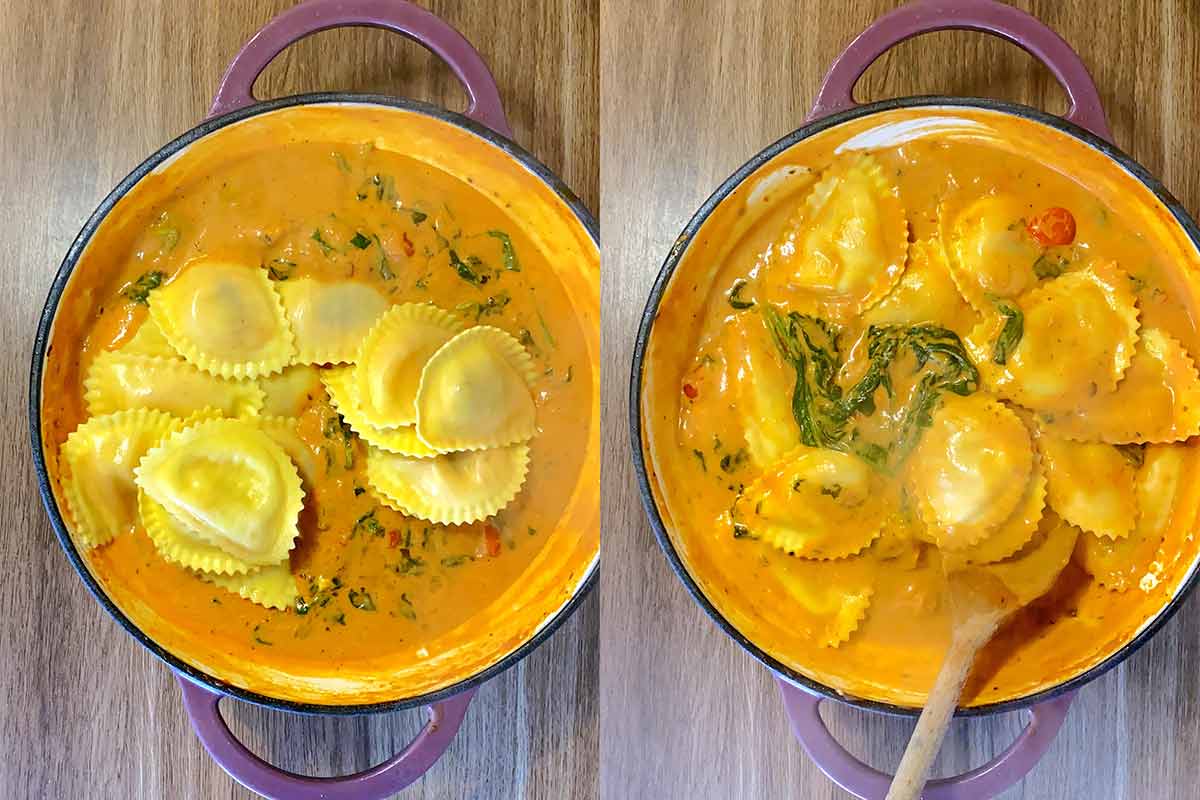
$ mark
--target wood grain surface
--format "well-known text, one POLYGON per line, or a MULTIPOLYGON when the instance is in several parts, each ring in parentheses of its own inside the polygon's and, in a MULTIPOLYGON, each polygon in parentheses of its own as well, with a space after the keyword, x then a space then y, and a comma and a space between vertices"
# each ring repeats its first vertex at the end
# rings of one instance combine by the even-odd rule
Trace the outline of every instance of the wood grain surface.
MULTIPOLYGON (((131 167, 203 118, 221 73, 240 45, 289 0, 183 2, 51 0, 0 4, 0 212, 0 417, 7 421, 0 434, 0 610, 0 798, 250 798, 208 758, 189 728, 172 674, 122 631, 87 594, 52 535, 37 498, 26 423, 27 378, 35 323, 58 263, 89 213, 131 167)), ((565 626, 521 664, 482 687, 452 748, 406 798, 551 798, 596 796, 598 742, 597 677, 598 598, 594 594, 565 626)), ((495 73, 516 139, 567 181, 593 210, 598 207, 598 0, 439 0, 428 4, 475 43, 495 73)), ((463 109, 466 97, 448 69, 422 48, 385 31, 358 29, 321 33, 284 52, 257 83, 260 98, 320 90, 370 91, 405 95, 463 109)), ((234 731, 255 751, 276 765, 313 775, 333 775, 364 769, 390 755, 414 734, 424 718, 419 710, 366 718, 325 719, 293 716, 227 701, 221 706, 234 731)))
MULTIPOLYGON (((722 180, 762 147, 800 126, 831 59, 869 22, 896 3, 883 0, 741 0, 605 0, 601 24, 602 170, 605 438, 601 677, 602 796, 614 798, 848 798, 818 772, 789 734, 778 696, 767 671, 716 627, 689 597, 661 554, 644 519, 629 458, 626 394, 635 329, 650 287, 670 245, 693 213, 722 180)), ((1161 632, 1127 663, 1081 690, 1063 730, 1042 762, 1007 798, 1087 798, 1095 800, 1196 797, 1200 776, 1200 600, 1193 597, 1161 632)), ((1016 3, 1040 16, 1077 47, 1100 87, 1117 143, 1164 182, 1193 214, 1200 210, 1200 145, 1194 125, 1200 114, 1200 8, 1193 2, 1044 1, 1016 3)), ((859 100, 925 93, 993 96, 1061 112, 1066 100, 1047 70, 1017 48, 981 34, 954 32, 929 35, 901 45, 874 65, 858 88, 859 100)), ((824 715, 835 735, 854 753, 880 768, 895 769, 913 723, 826 704, 824 715)), ((959 773, 999 752, 1018 734, 1022 714, 955 723, 936 769, 939 774, 959 773)))

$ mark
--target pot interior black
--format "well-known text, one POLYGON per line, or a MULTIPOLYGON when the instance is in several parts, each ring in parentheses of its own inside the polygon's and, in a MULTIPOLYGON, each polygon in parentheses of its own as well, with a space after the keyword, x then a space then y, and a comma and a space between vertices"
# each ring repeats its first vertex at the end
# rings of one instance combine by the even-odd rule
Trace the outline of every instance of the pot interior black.
MULTIPOLYGON (((756 170, 800 141, 846 122, 897 109, 981 109, 1019 116, 1065 132, 1108 157, 1151 191, 1168 210, 1195 247, 1200 251, 1200 228, 1162 183, 1116 146, 1065 120, 1030 107, 990 99, 937 96, 916 96, 873 103, 811 122, 760 151, 723 182, 692 217, 674 243, 654 283, 639 324, 632 361, 629 400, 629 419, 633 462, 643 504, 655 536, 673 570, 694 599, 723 631, 772 671, 817 694, 869 710, 901 716, 916 716, 921 710, 843 694, 780 662, 741 633, 714 605, 687 568, 668 531, 653 495, 644 438, 641 408, 647 346, 666 290, 692 240, 715 209, 756 170)), ((981 716, 1025 708, 1077 689, 1118 665, 1151 638, 1177 611, 1200 578, 1200 568, 1195 564, 1169 603, 1123 647, 1087 671, 1043 691, 1009 701, 958 709, 957 716, 981 716)))
POLYGON ((205 121, 159 149, 126 176, 98 206, 72 244, 56 273, 40 318, 33 347, 28 410, 32 451, 40 496, 60 545, 85 586, 113 619, 148 650, 174 670, 211 689, 256 705, 305 714, 352 715, 392 711, 434 703, 484 682, 517 663, 553 633, 579 607, 598 577, 598 560, 593 563, 571 598, 522 645, 489 667, 461 681, 437 691, 393 701, 356 705, 309 704, 278 699, 231 685, 181 660, 142 631, 108 596, 90 572, 70 536, 54 495, 42 447, 41 407, 43 370, 52 327, 61 297, 84 249, 111 210, 140 180, 190 144, 229 125, 262 114, 296 106, 335 103, 377 105, 417 112, 463 128, 495 145, 539 179, 567 205, 598 248, 598 226, 593 216, 563 181, 519 145, 465 116, 417 101, 372 94, 318 93, 287 97, 259 103, 205 121))

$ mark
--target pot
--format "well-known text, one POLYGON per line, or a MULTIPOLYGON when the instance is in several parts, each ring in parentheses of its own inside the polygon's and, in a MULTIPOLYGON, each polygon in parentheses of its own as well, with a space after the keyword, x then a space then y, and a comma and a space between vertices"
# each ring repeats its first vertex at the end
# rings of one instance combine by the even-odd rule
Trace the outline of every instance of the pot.
POLYGON ((41 317, 34 346, 30 385, 30 421, 33 453, 41 497, 63 550, 84 584, 118 624, 175 672, 195 732, 214 760, 238 782, 270 798, 380 798, 390 796, 422 776, 448 748, 479 685, 512 666, 547 638, 578 606, 597 578, 599 553, 598 478, 599 474, 598 313, 598 235, 595 220, 563 182, 513 141, 493 77, 480 55, 461 34, 432 13, 401 0, 310 0, 279 15, 258 31, 235 57, 222 79, 207 120, 157 151, 119 183, 94 212, 68 251, 53 283, 41 317), (198 155, 237 146, 239 131, 284 120, 293 125, 314 112, 326 120, 324 132, 371 126, 372 137, 399 136, 437 163, 439 147, 444 162, 473 160, 481 184, 509 190, 515 211, 563 256, 555 268, 582 328, 592 380, 592 407, 584 414, 588 447, 569 504, 520 585, 500 597, 520 611, 495 624, 495 641, 488 641, 489 621, 452 668, 413 666, 409 692, 390 673, 378 682, 387 688, 360 701, 327 702, 303 688, 288 692, 253 687, 210 666, 220 658, 203 659, 184 652, 186 646, 138 623, 122 597, 95 575, 68 532, 61 493, 47 465, 43 393, 55 384, 50 351, 62 299, 85 266, 88 249, 116 225, 132 201, 180 174, 198 155), (377 26, 407 36, 443 58, 463 84, 471 102, 463 115, 398 97, 336 93, 304 95, 260 102, 250 93, 255 80, 271 60, 287 46, 317 31, 346 26, 377 26), (262 761, 235 738, 218 712, 218 702, 225 697, 297 713, 351 715, 425 706, 429 721, 406 749, 367 771, 343 777, 313 778, 287 773, 262 761))
MULTIPOLYGON (((788 666, 746 635, 719 609, 716 594, 693 572, 673 530, 652 451, 647 372, 663 300, 674 280, 686 281, 693 295, 704 296, 704 277, 698 263, 720 263, 710 248, 705 257, 688 262, 688 254, 736 237, 733 203, 754 203, 755 190, 779 174, 787 153, 807 139, 843 126, 857 134, 879 121, 871 136, 903 135, 879 133, 885 115, 897 115, 910 122, 927 115, 981 112, 1028 127, 1064 134, 1089 152, 1092 159, 1142 189, 1184 250, 1194 255, 1200 244, 1200 229, 1162 184, 1113 144, 1097 90, 1081 59, 1057 34, 1029 14, 991 0, 920 0, 882 16, 861 34, 834 60, 804 126, 758 153, 725 181, 694 215, 676 241, 653 286, 638 331, 632 367, 630 394, 631 445, 642 499, 656 537, 673 570, 697 602, 720 627, 774 674, 795 736, 820 769, 842 788, 859 798, 883 798, 892 778, 859 761, 833 738, 817 711, 823 701, 841 702, 881 713, 914 716, 918 709, 850 696, 788 666), (888 49, 913 36, 946 29, 972 30, 999 36, 1024 49, 1048 67, 1068 94, 1070 109, 1062 118, 1016 104, 984 99, 937 96, 903 98, 859 105, 852 98, 852 89, 870 65, 888 49)), ((958 710, 960 717, 1023 709, 1029 712, 1029 725, 1009 748, 976 770, 929 783, 923 796, 940 800, 992 797, 1019 782, 1046 752, 1064 720, 1076 690, 1130 656, 1172 616, 1197 582, 1197 565, 1193 561, 1163 605, 1154 611, 1119 650, 1080 674, 1012 700, 958 710)), ((674 326, 669 335, 676 339, 685 334, 674 326)))

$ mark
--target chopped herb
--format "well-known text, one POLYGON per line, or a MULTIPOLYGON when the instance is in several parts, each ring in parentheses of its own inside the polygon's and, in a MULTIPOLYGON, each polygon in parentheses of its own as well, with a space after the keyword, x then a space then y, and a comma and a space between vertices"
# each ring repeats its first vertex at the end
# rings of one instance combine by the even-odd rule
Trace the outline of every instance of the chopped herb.
POLYGON ((417 614, 413 605, 407 594, 402 593, 400 597, 401 604, 398 610, 402 617, 415 621, 417 618, 417 614))
POLYGON ((481 265, 479 259, 473 256, 469 256, 467 261, 463 261, 452 247, 449 251, 449 263, 456 271, 460 278, 474 285, 481 286, 487 283, 490 277, 486 274, 476 271, 476 267, 481 265))
POLYGON ((337 249, 325 240, 319 228, 314 230, 310 238, 320 246, 323 252, 327 257, 337 249))
POLYGON ((862 441, 857 435, 857 429, 851 437, 850 446, 851 451, 861 459, 877 469, 882 470, 886 469, 889 456, 887 449, 876 443, 862 441))
POLYGON ((381 537, 385 535, 386 529, 376 518, 377 509, 372 509, 371 511, 361 516, 355 523, 351 531, 351 538, 355 537, 359 532, 377 537, 381 537))
POLYGON ((413 209, 410 212, 413 223, 418 226, 425 221, 429 217, 426 213, 413 209))
POLYGON ((568 365, 564 378, 564 383, 571 383, 573 380, 573 365, 568 365))
POLYGON ((733 523, 733 536, 735 539, 750 538, 756 538, 751 536, 751 532, 747 526, 741 523, 733 523))
POLYGON ((511 297, 507 291, 502 291, 496 295, 488 297, 485 302, 466 302, 458 304, 455 309, 457 313, 469 318, 473 317, 474 321, 478 322, 483 316, 500 315, 511 301, 511 297))
POLYGON ((423 290, 427 289, 428 283, 428 274, 417 279, 414 283, 414 288, 418 289, 423 290))
POLYGON ((345 173, 349 174, 353 171, 348 161, 342 153, 335 151, 332 154, 333 158, 339 169, 345 173))
POLYGON ((731 307, 738 310, 744 310, 754 307, 756 301, 750 300, 746 300, 741 297, 741 293, 744 288, 748 284, 748 280, 739 277, 734 283, 727 296, 728 301, 731 307))
POLYGON ((356 485, 353 490, 356 497, 361 495, 365 493, 365 488, 356 485))
POLYGON ((390 202, 394 201, 396 197, 395 182, 393 176, 383 176, 376 174, 369 180, 375 188, 376 199, 380 201, 386 200, 390 202))
POLYGON ((1061 256, 1053 256, 1048 253, 1042 253, 1035 261, 1033 265, 1033 271, 1038 279, 1054 278, 1060 276, 1065 270, 1069 263, 1067 259, 1061 256))
POLYGON ((280 258, 274 258, 268 266, 268 276, 271 280, 280 281, 285 281, 289 279, 293 270, 298 265, 294 262, 280 258))
POLYGON ((839 497, 843 489, 842 485, 834 483, 828 486, 822 486, 819 492, 823 495, 829 496, 835 499, 839 497))
POLYGON ((373 235, 374 241, 377 247, 378 257, 377 269, 382 280, 392 280, 395 276, 390 267, 390 262, 378 236, 379 235, 373 235))
POLYGON ((171 251, 177 246, 180 239, 180 232, 177 226, 172 223, 168 213, 164 211, 155 223, 151 226, 150 230, 159 238, 160 252, 167 253, 171 251))
POLYGON ((542 331, 550 346, 553 350, 557 347, 557 343, 539 308, 537 314, 542 331))
POLYGON ((1012 352, 1019 344, 1023 336, 1023 314, 1015 304, 1004 300, 994 300, 997 310, 1005 321, 994 345, 992 358, 993 362, 999 365, 1004 365, 1012 352))
POLYGON ((745 462, 749 460, 749 454, 743 447, 735 453, 727 454, 721 458, 720 465, 722 470, 728 473, 733 472, 742 466, 745 462))
POLYGON ((348 598, 351 605, 358 610, 374 612, 376 607, 371 596, 365 589, 360 587, 358 590, 350 590, 348 594, 348 598))
POLYGON ((331 617, 332 621, 336 623, 344 626, 346 625, 344 612, 339 612, 331 617))
POLYGON ((365 249, 370 246, 372 240, 360 232, 356 232, 354 236, 349 243, 358 249, 365 249))
POLYGON ((528 535, 530 536, 534 536, 537 532, 535 527, 529 526, 528 529, 528 535))
POLYGON ((702 451, 698 449, 694 449, 693 454, 699 462, 704 472, 707 473, 707 468, 706 464, 705 455, 702 451))
POLYGON ((502 259, 505 271, 521 271, 520 264, 511 241, 511 237, 505 232, 498 230, 488 230, 487 235, 500 241, 502 249, 502 259))
POLYGON ((413 556, 406 547, 401 550, 401 561, 394 567, 394 571, 400 575, 420 575, 424 573, 425 560, 413 556))
POLYGON ((253 629, 253 639, 256 643, 261 644, 267 646, 273 646, 273 643, 262 638, 260 636, 258 632, 261 625, 256 625, 253 629))
MULTIPOLYGON (((353 469, 355 460, 353 431, 340 415, 335 414, 326 419, 324 427, 324 434, 327 439, 341 439, 344 452, 344 465, 346 470, 353 469)), ((327 461, 331 461, 331 456, 327 456, 327 461)))
POLYGON ((450 568, 461 566, 472 559, 466 555, 457 555, 444 558, 441 559, 442 566, 450 568))
POLYGON ((150 292, 158 288, 166 278, 165 272, 155 270, 144 273, 133 282, 122 289, 120 293, 133 303, 148 305, 148 297, 150 292))
POLYGON ((310 609, 310 603, 301 596, 296 596, 294 607, 297 615, 306 615, 310 609))

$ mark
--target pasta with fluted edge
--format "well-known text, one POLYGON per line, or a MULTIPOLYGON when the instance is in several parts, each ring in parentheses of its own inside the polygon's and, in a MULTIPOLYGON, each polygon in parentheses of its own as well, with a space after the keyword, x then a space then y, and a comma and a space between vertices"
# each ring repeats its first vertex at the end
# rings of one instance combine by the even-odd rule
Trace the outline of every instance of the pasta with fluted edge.
POLYGON ((900 146, 862 149, 875 133, 865 120, 844 125, 864 136, 823 132, 790 148, 786 164, 804 163, 817 177, 807 192, 741 203, 779 168, 768 162, 715 207, 683 249, 655 309, 640 379, 643 448, 654 502, 681 562, 717 613, 774 660, 842 693, 886 703, 919 707, 931 687, 951 636, 947 573, 995 576, 1021 605, 980 658, 980 680, 968 684, 964 701, 972 706, 1021 698, 1095 666, 1118 646, 1095 635, 1098 624, 1132 637, 1144 622, 1143 610, 1166 602, 1197 555, 1193 529, 1200 500, 1181 477, 1200 460, 1200 376, 1193 361, 1200 336, 1190 319, 1198 258, 1159 234, 1160 216, 1134 216, 1111 195, 1102 199, 1058 169, 964 131, 915 133, 900 146))

